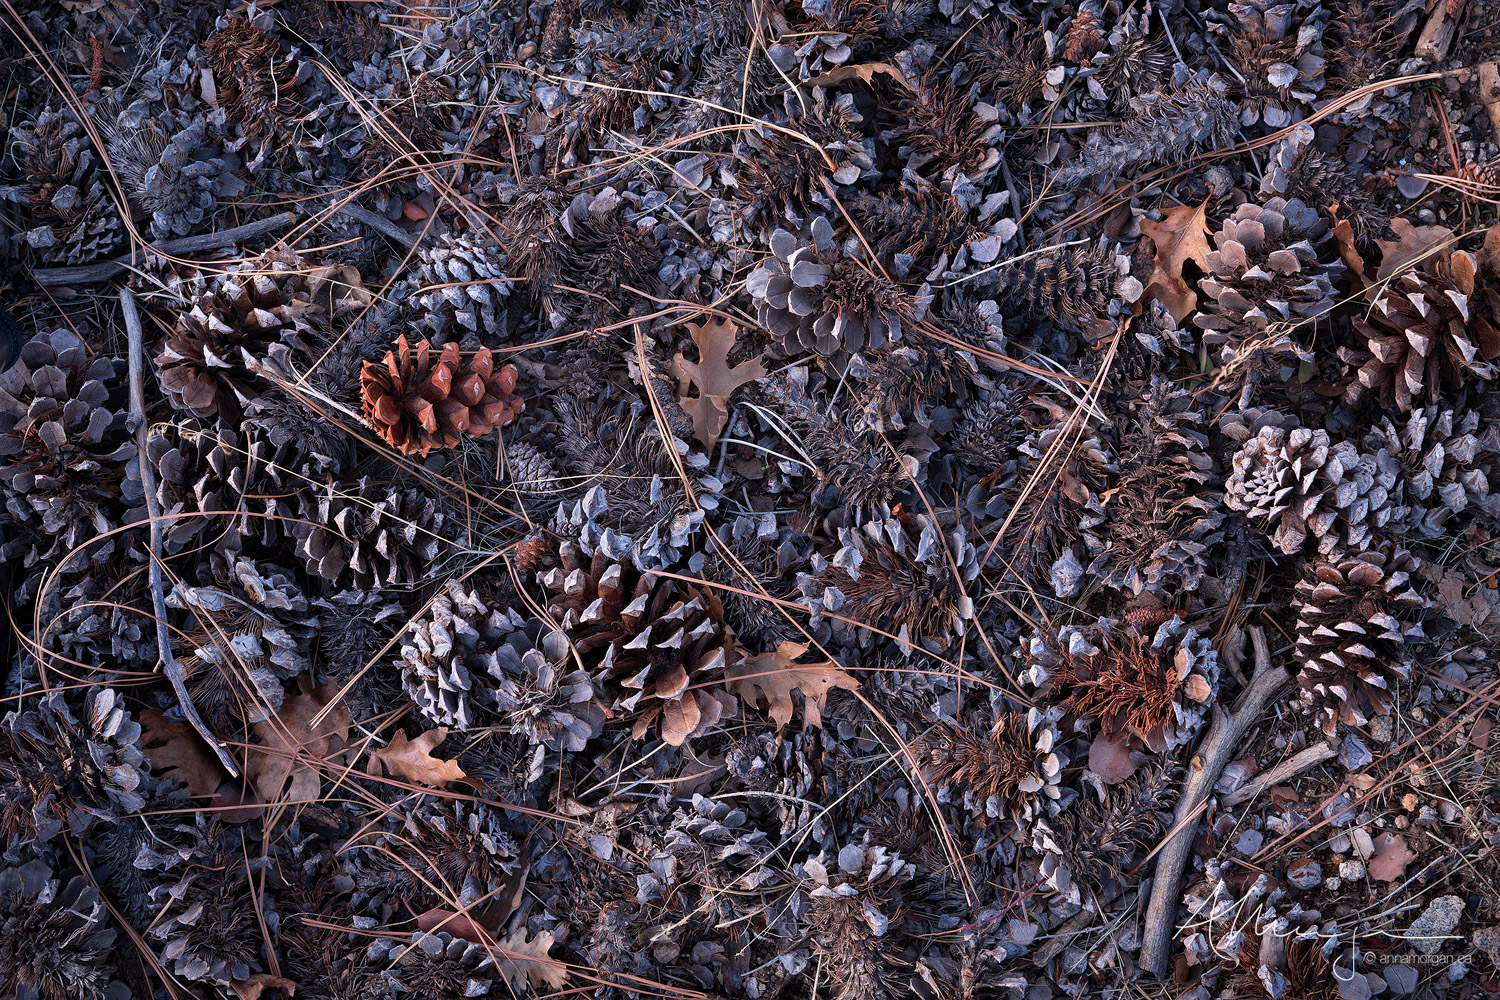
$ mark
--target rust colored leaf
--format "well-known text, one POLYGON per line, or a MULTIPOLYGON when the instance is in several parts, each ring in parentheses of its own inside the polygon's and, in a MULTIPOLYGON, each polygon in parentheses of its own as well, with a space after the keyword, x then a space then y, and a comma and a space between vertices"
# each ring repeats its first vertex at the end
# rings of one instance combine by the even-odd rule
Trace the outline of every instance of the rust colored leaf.
POLYGON ((841 66, 808 80, 808 86, 831 86, 849 79, 858 79, 871 84, 876 75, 888 75, 910 91, 916 89, 898 66, 884 62, 867 63, 841 66))
POLYGON ((1128 744, 1114 742, 1101 733, 1091 743, 1089 753, 1089 769, 1099 776, 1102 782, 1107 785, 1119 784, 1130 778, 1137 769, 1137 765, 1133 759, 1128 744))
POLYGON ((794 709, 793 690, 803 693, 806 726, 821 727, 821 710, 831 689, 857 690, 858 681, 831 662, 800 664, 794 662, 810 648, 805 644, 781 642, 776 651, 742 658, 728 670, 732 689, 749 704, 757 704, 759 696, 764 696, 770 716, 780 729, 790 722, 794 709))
POLYGON ((168 721, 161 710, 147 709, 138 717, 143 730, 141 746, 157 776, 184 783, 192 796, 213 796, 226 776, 216 756, 188 723, 168 721))
POLYGON ((1409 849, 1404 840, 1399 834, 1383 833, 1373 840, 1374 852, 1368 864, 1367 870, 1370 876, 1379 881, 1394 882, 1404 877, 1407 865, 1416 858, 1416 854, 1409 849))
POLYGON ((350 719, 347 707, 337 704, 324 714, 334 691, 328 687, 288 697, 277 715, 254 725, 254 731, 266 749, 252 756, 247 775, 263 801, 315 801, 321 789, 320 771, 310 762, 324 760, 343 747, 348 737, 350 719), (324 713, 323 722, 313 725, 320 713, 324 713))
POLYGON ((231 987, 241 1000, 259 1000, 266 989, 279 989, 289 996, 294 996, 298 984, 287 978, 266 973, 257 973, 245 980, 231 983, 231 987))
POLYGON ((228 823, 238 823, 253 820, 261 815, 264 805, 254 789, 250 787, 241 779, 229 779, 222 784, 213 796, 212 806, 217 812, 219 818, 228 823))
POLYGON ((1331 235, 1335 242, 1339 255, 1358 287, 1367 288, 1370 284, 1365 275, 1365 262, 1355 246, 1352 227, 1348 220, 1341 220, 1332 228, 1331 235))
POLYGON ((1410 220, 1398 217, 1391 220, 1390 227, 1399 239, 1393 241, 1375 240, 1382 253, 1382 258, 1376 273, 1376 281, 1381 281, 1400 271, 1412 266, 1420 266, 1419 261, 1434 253, 1441 253, 1443 247, 1454 239, 1454 230, 1439 226, 1416 226, 1410 220))
POLYGON ((727 400, 737 388, 765 376, 767 372, 758 357, 731 368, 726 361, 736 342, 738 332, 735 323, 712 316, 705 324, 688 324, 693 339, 698 348, 700 360, 696 362, 687 361, 680 353, 675 359, 676 364, 698 390, 698 396, 681 398, 680 403, 692 418, 697 438, 711 448, 728 421, 727 400))
POLYGON ((498 943, 495 937, 467 914, 459 914, 451 910, 436 908, 432 908, 417 916, 417 927, 424 932, 444 931, 454 936, 488 948, 494 948, 498 943))
POLYGON ((421 734, 414 740, 408 740, 403 729, 397 731, 386 748, 370 750, 367 772, 373 775, 380 775, 382 766, 386 773, 433 787, 442 787, 450 782, 463 780, 466 776, 456 761, 444 760, 434 757, 432 751, 445 740, 448 730, 442 726, 421 734))
POLYGON ((1206 235, 1206 201, 1198 206, 1181 205, 1166 209, 1162 221, 1143 220, 1140 224, 1142 232, 1151 238, 1156 248, 1154 269, 1147 283, 1147 293, 1162 301, 1176 321, 1180 322, 1193 312, 1197 302, 1197 292, 1187 285, 1182 273, 1184 264, 1191 260, 1206 271, 1210 248, 1206 235))

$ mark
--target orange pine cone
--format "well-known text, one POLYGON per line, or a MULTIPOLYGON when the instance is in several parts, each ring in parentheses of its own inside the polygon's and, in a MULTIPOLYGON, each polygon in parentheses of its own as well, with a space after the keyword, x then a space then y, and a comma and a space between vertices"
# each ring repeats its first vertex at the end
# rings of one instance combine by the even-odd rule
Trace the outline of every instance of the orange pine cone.
POLYGON ((461 358, 456 344, 448 343, 434 360, 432 346, 425 338, 412 349, 403 334, 381 364, 365 362, 362 369, 363 412, 381 438, 403 453, 423 457, 436 448, 453 448, 465 433, 479 436, 512 422, 524 409, 524 402, 515 392, 519 372, 509 364, 496 371, 492 354, 486 347, 468 359, 461 358))

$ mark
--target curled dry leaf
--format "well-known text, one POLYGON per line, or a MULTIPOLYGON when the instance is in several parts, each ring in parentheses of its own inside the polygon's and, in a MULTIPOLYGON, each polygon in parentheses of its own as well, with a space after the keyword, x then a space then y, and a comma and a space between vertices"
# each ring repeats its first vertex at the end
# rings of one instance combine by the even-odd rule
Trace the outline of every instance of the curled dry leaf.
POLYGON ((240 1000, 260 1000, 265 989, 279 989, 288 997, 295 995, 298 984, 287 978, 266 973, 258 973, 250 976, 247 980, 232 982, 231 986, 240 1000))
POLYGON ((539 993, 544 989, 558 990, 566 983, 567 970, 564 964, 549 957, 549 952, 555 941, 551 931, 542 931, 528 941, 523 930, 518 930, 506 936, 495 949, 499 970, 515 996, 522 996, 533 990, 539 993))
POLYGON ((188 723, 170 721, 159 709, 147 709, 140 714, 139 721, 143 731, 141 746, 157 777, 184 783, 192 796, 213 796, 227 776, 215 755, 188 723))
POLYGON ((386 773, 433 787, 442 787, 450 782, 463 780, 466 776, 456 761, 435 758, 431 752, 446 739, 448 728, 440 727, 421 734, 414 740, 408 740, 404 730, 397 730, 387 747, 370 750, 367 771, 373 775, 380 775, 382 767, 386 773))
POLYGON ((853 691, 859 687, 858 681, 831 662, 801 664, 794 662, 807 651, 809 645, 785 641, 774 652, 744 657, 728 670, 732 689, 749 704, 757 704, 760 696, 766 699, 768 713, 780 729, 789 723, 794 712, 793 690, 803 693, 806 726, 821 727, 821 711, 829 691, 835 687, 853 691))
POLYGON ((682 397, 678 402, 692 418, 696 435, 703 444, 712 447, 728 421, 727 400, 738 387, 766 376, 767 372, 758 357, 731 368, 726 361, 736 342, 738 332, 735 323, 716 316, 701 324, 689 324, 691 335, 698 348, 700 361, 696 362, 687 361, 681 353, 673 360, 698 391, 698 397, 682 397))
POLYGON ((1162 221, 1142 220, 1139 227, 1155 244, 1155 267, 1147 283, 1147 293, 1162 302, 1177 322, 1182 322, 1197 306, 1197 294, 1186 282, 1183 276, 1183 265, 1190 260, 1206 271, 1210 248, 1206 235, 1206 200, 1198 206, 1182 205, 1165 209, 1162 221))

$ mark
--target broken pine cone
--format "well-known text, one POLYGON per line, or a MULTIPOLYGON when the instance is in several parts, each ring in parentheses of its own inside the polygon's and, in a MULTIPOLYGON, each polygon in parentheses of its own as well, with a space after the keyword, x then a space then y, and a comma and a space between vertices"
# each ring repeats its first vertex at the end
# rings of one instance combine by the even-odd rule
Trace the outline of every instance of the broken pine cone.
POLYGON ((455 447, 465 435, 481 436, 516 419, 525 403, 515 392, 519 371, 509 364, 496 370, 493 355, 486 347, 465 360, 454 342, 446 345, 435 359, 432 344, 422 339, 413 350, 403 333, 381 364, 365 361, 362 374, 363 412, 380 437, 403 454, 424 457, 434 449, 455 447))
POLYGON ((987 735, 977 735, 965 727, 943 720, 913 747, 913 753, 927 781, 956 786, 975 809, 993 817, 1014 817, 1023 825, 1059 799, 1061 771, 1068 758, 1059 752, 1060 736, 1057 725, 1058 713, 1032 709, 1025 713, 1009 712, 1000 715, 987 735))

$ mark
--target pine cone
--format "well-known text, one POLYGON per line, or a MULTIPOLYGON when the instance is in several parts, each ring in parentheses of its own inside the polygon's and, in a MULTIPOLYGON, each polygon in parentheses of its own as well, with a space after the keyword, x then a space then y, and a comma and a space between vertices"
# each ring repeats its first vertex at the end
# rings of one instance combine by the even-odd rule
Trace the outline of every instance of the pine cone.
POLYGON ((1358 369, 1345 395, 1352 402, 1373 391, 1382 406, 1408 410, 1422 402, 1436 403, 1443 389, 1461 389, 1471 377, 1487 382, 1497 375, 1493 360, 1500 355, 1500 287, 1500 226, 1491 229, 1479 254, 1452 249, 1453 232, 1439 227, 1415 227, 1400 218, 1391 224, 1401 238, 1399 242, 1377 241, 1386 255, 1377 276, 1386 280, 1371 309, 1361 309, 1351 318, 1359 343, 1338 352, 1348 367, 1358 369))
POLYGON ((1044 695, 1063 695, 1057 706, 1075 720, 1096 719, 1104 736, 1116 742, 1134 738, 1157 754, 1182 746, 1203 726, 1218 691, 1219 661, 1211 643, 1174 616, 1161 625, 1150 640, 1132 627, 1121 629, 1118 622, 1102 618, 1098 627, 1084 631, 1065 625, 1053 637, 1037 630, 1029 641, 1025 679, 1044 695))
POLYGON ((522 494, 528 496, 545 496, 561 491, 565 486, 561 474, 549 457, 531 443, 523 441, 512 441, 505 444, 506 464, 513 487, 522 494))
MULTIPOLYGON (((812 209, 827 206, 827 196, 820 182, 826 178, 836 183, 853 183, 871 163, 858 128, 860 117, 849 104, 819 104, 796 121, 796 128, 827 153, 827 159, 805 141, 762 126, 747 131, 735 150, 736 199, 747 225, 757 232, 762 225, 779 225, 783 219, 806 217, 812 209), (827 160, 833 160, 835 170, 830 173, 827 160)), ((743 63, 734 74, 734 91, 737 95, 742 86, 743 63)))
POLYGON ((276 252, 260 260, 232 266, 227 272, 198 276, 186 291, 192 306, 175 316, 174 326, 156 360, 162 388, 175 410, 205 419, 223 417, 231 426, 238 421, 246 404, 265 390, 266 382, 248 367, 286 350, 307 354, 307 336, 320 332, 328 322, 327 310, 317 301, 327 286, 326 277, 306 273, 311 265, 297 256, 276 252))
POLYGON ((422 579, 428 565, 437 557, 445 541, 462 544, 458 538, 448 539, 444 527, 446 518, 438 501, 416 488, 377 490, 369 477, 342 488, 331 483, 315 497, 302 493, 298 520, 291 529, 309 573, 326 581, 330 588, 352 584, 361 589, 410 586, 422 579))
POLYGON ((1113 315, 1120 311, 1115 296, 1116 285, 1121 275, 1121 266, 1113 250, 1102 240, 1098 245, 1056 248, 1028 257, 1018 264, 1009 265, 1000 272, 1000 293, 1016 297, 1031 312, 1046 317, 1066 330, 1096 342, 1114 330, 1113 315))
POLYGON ((42 860, 32 860, 25 864, 0 871, 0 983, 4 983, 7 995, 23 1000, 66 997, 81 1000, 126 1000, 133 994, 129 987, 116 979, 114 957, 116 932, 111 928, 109 914, 98 891, 84 875, 73 875, 64 887, 42 860))
POLYGON ((1102 10, 1097 0, 1085 0, 1078 5, 1064 39, 1063 59, 1081 66, 1088 65, 1096 54, 1104 48, 1106 43, 1102 29, 1102 10))
POLYGON ((985 18, 967 31, 962 42, 966 62, 983 92, 995 95, 997 104, 1005 106, 1018 116, 1029 102, 1043 93, 1049 67, 1049 54, 1042 25, 1021 17, 997 16, 985 18))
POLYGON ((1176 775, 1171 767, 1154 767, 1110 789, 1104 802, 1088 796, 1053 821, 1038 820, 1034 847, 1060 855, 1071 876, 1101 894, 1108 881, 1124 882, 1132 865, 1149 856, 1168 827, 1176 795, 1176 775))
POLYGON ((130 195, 151 217, 151 234, 157 240, 187 235, 214 215, 217 190, 226 184, 237 185, 224 158, 216 155, 210 122, 203 113, 180 122, 171 112, 149 118, 140 101, 123 110, 116 123, 97 122, 106 139, 111 161, 130 195))
POLYGON ((444 905, 445 897, 466 907, 478 905, 499 892, 506 878, 518 867, 520 850, 498 810, 484 805, 457 801, 429 800, 403 816, 399 812, 392 817, 391 832, 377 832, 368 845, 357 850, 352 873, 363 891, 382 890, 435 906, 444 905))
MULTIPOLYGON (((216 534, 223 529, 223 519, 204 515, 239 511, 246 489, 247 471, 263 464, 257 460, 256 443, 241 444, 239 435, 217 423, 207 430, 195 418, 186 418, 178 425, 154 425, 147 442, 148 458, 155 470, 160 513, 169 519, 163 522, 163 545, 168 552, 180 552, 211 527, 216 534)), ((231 518, 237 528, 249 533, 260 531, 242 523, 249 518, 231 518)))
POLYGON ((900 142, 899 153, 905 156, 907 170, 946 180, 952 176, 966 176, 971 183, 979 183, 999 167, 1000 153, 995 146, 1003 130, 999 123, 982 119, 975 111, 969 94, 955 86, 939 73, 930 71, 917 79, 910 93, 904 90, 898 104, 900 124, 882 137, 900 142))
POLYGON ((1048 800, 1055 802, 1062 796, 1058 781, 1068 758, 1055 750, 1061 739, 1055 715, 1032 709, 1025 713, 1011 712, 1000 715, 987 736, 979 736, 952 722, 941 722, 913 747, 913 754, 921 768, 924 779, 935 784, 949 784, 962 789, 967 806, 992 818, 1015 818, 1023 827, 1042 811, 1048 800))
POLYGON ((706 3, 693 3, 686 0, 647 0, 636 15, 600 25, 601 48, 617 60, 687 63, 742 39, 747 27, 745 8, 731 0, 710 0, 706 3))
POLYGON ((825 356, 878 348, 901 337, 903 320, 919 318, 922 302, 911 298, 870 263, 859 260, 841 249, 826 218, 820 216, 812 220, 809 239, 778 228, 769 239, 773 256, 764 260, 748 279, 746 288, 756 300, 758 321, 774 337, 774 350, 785 358, 811 350, 825 356))
POLYGON ((507 309, 511 283, 504 270, 506 256, 500 246, 473 231, 463 236, 445 234, 433 245, 420 247, 417 252, 419 261, 413 281, 419 289, 412 300, 421 312, 420 325, 431 331, 432 344, 441 346, 451 341, 484 339, 486 343, 506 339, 509 334, 507 309))
POLYGON ((659 720, 662 738, 675 746, 715 725, 722 716, 735 710, 733 699, 702 685, 725 665, 725 643, 719 611, 711 596, 673 580, 639 572, 597 550, 591 556, 571 540, 561 545, 559 566, 542 573, 540 580, 550 593, 548 609, 612 699, 612 711, 639 712, 631 734, 638 739, 659 720))
POLYGON ((1435 539, 1445 534, 1444 524, 1459 515, 1500 518, 1500 494, 1491 497, 1490 479, 1500 483, 1500 436, 1489 422, 1481 423, 1479 412, 1471 410, 1460 413, 1432 406, 1416 408, 1396 426, 1385 416, 1364 439, 1366 450, 1388 452, 1400 463, 1404 471, 1406 499, 1412 511, 1406 526, 1421 535, 1435 539))
POLYGON ((81 125, 69 112, 43 111, 29 128, 17 128, 12 134, 16 140, 15 155, 27 178, 21 192, 30 208, 33 227, 24 236, 45 262, 71 265, 91 262, 106 256, 118 246, 123 236, 118 210, 111 199, 99 161, 81 125))
POLYGON ((1075 163, 1059 171, 1056 182, 1067 188, 1094 181, 1109 184, 1120 178, 1131 179, 1140 172, 1167 162, 1177 162, 1197 152, 1233 146, 1237 137, 1239 114, 1234 104, 1196 80, 1175 94, 1161 94, 1130 121, 1091 132, 1075 163))
MULTIPOLYGON (((61 329, 37 335, 24 345, 18 362, 0 375, 0 491, 13 522, 28 528, 0 549, 0 554, 26 567, 67 555, 84 543, 119 526, 144 501, 133 436, 126 428, 127 409, 124 361, 92 354, 77 334, 61 329)), ((115 540, 107 539, 89 548, 87 559, 100 562, 115 552, 115 540)), ((36 579, 22 589, 28 594, 36 579)))
POLYGON ((240 126, 242 134, 258 147, 269 144, 298 116, 300 110, 296 101, 298 64, 294 53, 283 55, 279 33, 257 27, 248 17, 231 15, 224 26, 204 40, 203 49, 218 86, 218 103, 225 111, 229 120, 240 126))
POLYGON ((948 441, 951 452, 976 470, 988 472, 1000 469, 1018 453, 1020 445, 1031 432, 1025 422, 1023 409, 1024 397, 1011 382, 1002 382, 992 389, 981 390, 974 399, 962 405, 954 433, 948 441))
POLYGON ((1298 677, 1303 703, 1317 712, 1323 730, 1331 735, 1339 724, 1363 726, 1371 716, 1389 712, 1391 683, 1410 676, 1414 643, 1425 638, 1421 623, 1413 617, 1430 603, 1412 589, 1419 560, 1390 541, 1380 541, 1367 550, 1313 564, 1296 586, 1293 606, 1297 613, 1295 658, 1303 665, 1298 677))
POLYGON ((1192 318, 1203 332, 1203 344, 1215 350, 1222 365, 1249 366, 1246 374, 1257 375, 1280 361, 1277 381, 1283 381, 1295 371, 1296 360, 1311 360, 1293 337, 1306 338, 1306 331, 1297 328, 1327 316, 1336 304, 1335 284, 1342 281, 1345 266, 1329 253, 1322 260, 1312 244, 1325 236, 1328 228, 1315 211, 1299 201, 1272 197, 1264 206, 1243 203, 1214 236, 1215 250, 1208 254, 1208 275, 1200 281, 1204 308, 1192 318))
POLYGON ((382 365, 365 362, 362 377, 364 414, 384 440, 402 453, 423 457, 436 448, 454 448, 465 434, 481 436, 512 421, 524 407, 524 402, 515 392, 518 370, 509 364, 496 371, 490 350, 484 347, 468 360, 461 359, 457 345, 450 342, 434 360, 429 341, 419 341, 414 353, 403 334, 397 340, 394 352, 388 352, 382 365))
POLYGON ((1313 104, 1324 85, 1323 25, 1329 16, 1321 6, 1294 14, 1268 0, 1248 0, 1226 15, 1215 11, 1210 17, 1210 32, 1229 38, 1225 57, 1237 72, 1232 75, 1231 96, 1239 100, 1241 123, 1248 126, 1259 120, 1272 130, 1287 127, 1299 111, 1313 104))
POLYGON ((228 989, 233 982, 244 982, 261 969, 262 939, 260 919, 275 927, 276 913, 274 900, 269 893, 259 893, 247 874, 240 836, 213 823, 199 828, 190 863, 177 883, 158 886, 151 894, 158 913, 146 936, 162 942, 157 958, 176 975, 193 982, 209 982, 228 989))
POLYGON ((1222 538, 1222 492, 1213 488, 1217 480, 1203 427, 1205 414, 1195 409, 1193 395, 1158 377, 1132 414, 1132 426, 1120 439, 1120 470, 1106 508, 1109 520, 1100 527, 1094 547, 1101 549, 1087 570, 1107 586, 1128 590, 1138 595, 1147 590, 1159 594, 1168 583, 1176 583, 1181 590, 1192 591, 1198 588, 1209 566, 1208 549, 1222 538))
POLYGON ((1233 471, 1225 487, 1225 504, 1268 526, 1272 542, 1280 551, 1291 554, 1300 550, 1310 534, 1316 540, 1318 551, 1325 556, 1343 550, 1357 552, 1365 546, 1372 532, 1405 519, 1398 462, 1386 450, 1363 453, 1350 441, 1331 443, 1326 431, 1303 428, 1293 418, 1263 426, 1239 448, 1232 460, 1233 471))
POLYGON ((839 851, 837 858, 815 857, 793 867, 802 877, 802 889, 809 897, 808 930, 814 955, 828 974, 831 1000, 894 1000, 905 991, 899 984, 898 970, 904 965, 897 936, 909 910, 902 902, 916 874, 916 866, 884 848, 849 844, 839 851))

